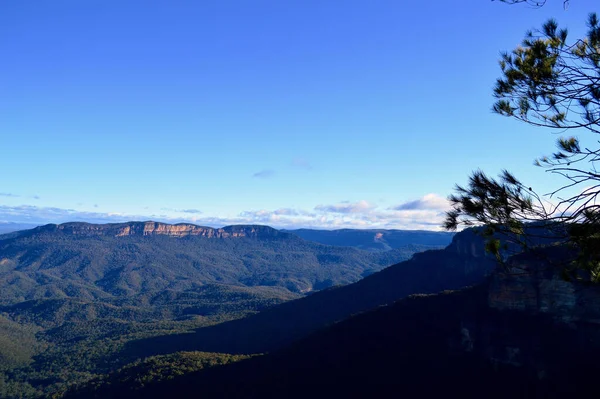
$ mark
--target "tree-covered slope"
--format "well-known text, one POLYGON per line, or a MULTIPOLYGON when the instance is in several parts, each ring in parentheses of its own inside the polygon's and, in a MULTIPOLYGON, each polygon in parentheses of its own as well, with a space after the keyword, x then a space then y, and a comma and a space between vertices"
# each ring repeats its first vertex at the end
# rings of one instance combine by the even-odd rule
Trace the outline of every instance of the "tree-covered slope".
POLYGON ((390 303, 412 294, 438 292, 449 289, 456 289, 479 282, 496 267, 495 261, 486 256, 483 250, 483 240, 470 229, 456 235, 451 245, 443 250, 432 250, 417 254, 410 260, 391 266, 356 283, 315 293, 306 297, 278 305, 248 317, 200 329, 194 334, 173 335, 128 342, 124 353, 139 357, 182 350, 195 350, 244 354, 268 352, 282 347, 312 332, 357 313, 390 303))
POLYGON ((162 398, 174 393, 183 398, 270 398, 385 397, 389 396, 418 397, 504 398, 509 397, 537 398, 596 397, 595 381, 600 345, 592 339, 598 336, 599 328, 586 322, 564 323, 546 314, 496 309, 488 305, 488 281, 471 288, 432 295, 415 295, 388 306, 354 316, 311 335, 282 350, 221 367, 196 372, 148 386, 134 393, 121 387, 84 387, 71 397, 87 397, 110 398, 127 397, 162 398))
POLYGON ((149 293, 142 293, 124 298, 111 298, 91 300, 84 298, 54 298, 29 300, 10 305, 0 306, 0 310, 13 320, 22 323, 32 323, 45 328, 52 328, 67 323, 88 322, 98 319, 113 319, 136 322, 147 322, 157 320, 183 319, 195 316, 209 316, 239 314, 258 311, 300 296, 280 287, 247 287, 219 284, 206 284, 197 288, 185 291, 167 290, 149 293))
POLYGON ((171 380, 181 376, 212 367, 220 366, 250 358, 250 356, 200 352, 177 352, 172 354, 155 356, 136 361, 110 373, 87 383, 85 389, 99 394, 108 388, 113 392, 118 391, 123 396, 130 394, 134 395, 148 385, 171 380))
POLYGON ((71 384, 84 382, 125 366, 148 354, 130 350, 129 342, 143 342, 154 337, 191 336, 197 329, 253 314, 283 302, 303 296, 304 292, 352 282, 409 256, 426 247, 412 246, 377 254, 350 248, 334 247, 306 241, 296 236, 264 226, 233 226, 217 229, 185 224, 171 225, 150 221, 100 225, 81 223, 43 226, 0 236, 0 311, 7 326, 4 340, 0 339, 0 383, 4 397, 19 397, 19 390, 48 395, 58 394, 71 384), (36 333, 19 333, 25 327, 36 333))
POLYGON ((166 290, 185 292, 196 290, 204 284, 213 283, 246 286, 276 286, 298 293, 354 282, 362 277, 389 265, 408 258, 421 248, 415 247, 375 254, 359 250, 327 246, 303 240, 291 234, 283 233, 265 226, 234 226, 218 230, 190 225, 170 225, 132 222, 127 224, 109 225, 94 225, 79 223, 44 226, 0 239, 0 303, 7 305, 25 301, 47 298, 75 298, 89 300, 101 300, 137 296, 144 293, 151 295, 166 290))
POLYGON ((14 322, 0 315, 0 371, 14 367, 26 364, 32 361, 32 357, 40 346, 35 335, 40 329, 32 325, 25 325, 14 322))

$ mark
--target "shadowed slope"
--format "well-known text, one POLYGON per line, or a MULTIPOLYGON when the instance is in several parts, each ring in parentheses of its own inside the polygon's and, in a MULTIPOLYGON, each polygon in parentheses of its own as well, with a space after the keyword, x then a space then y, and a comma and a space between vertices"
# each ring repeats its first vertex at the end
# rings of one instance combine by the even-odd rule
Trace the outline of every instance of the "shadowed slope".
POLYGON ((174 393, 179 397, 227 398, 384 397, 391 395, 405 397, 432 397, 491 398, 524 397, 531 398, 596 397, 595 378, 600 347, 597 340, 600 332, 599 326, 586 323, 564 324, 546 314, 495 309, 488 306, 489 284, 485 283, 458 292, 412 296, 394 304, 355 316, 309 336, 284 349, 234 364, 194 373, 133 392, 122 386, 117 391, 106 385, 96 392, 82 390, 79 397, 127 397, 162 398, 174 393))
POLYGON ((131 342, 126 350, 130 355, 147 356, 151 354, 166 353, 181 350, 198 350, 212 352, 239 353, 247 354, 271 351, 286 345, 299 338, 327 325, 356 313, 364 311, 386 304, 415 293, 433 293, 449 289, 456 289, 482 281, 485 275, 491 272, 495 266, 495 262, 485 256, 482 249, 482 240, 470 230, 457 235, 450 246, 443 250, 428 251, 417 254, 410 260, 392 266, 350 285, 318 292, 307 297, 279 305, 252 316, 206 328, 199 329, 195 334, 184 334, 131 342))

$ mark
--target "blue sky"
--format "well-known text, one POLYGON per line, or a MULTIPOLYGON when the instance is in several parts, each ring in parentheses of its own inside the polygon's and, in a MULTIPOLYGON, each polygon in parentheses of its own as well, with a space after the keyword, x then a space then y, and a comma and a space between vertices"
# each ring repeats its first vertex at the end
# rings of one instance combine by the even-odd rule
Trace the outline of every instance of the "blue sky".
POLYGON ((358 1, 201 1, 57 0, 50 1, 4 1, 0 7, 0 222, 56 223, 73 220, 104 221, 144 220, 187 221, 214 226, 238 223, 260 223, 279 227, 438 228, 454 183, 464 184, 471 170, 480 168, 493 175, 506 167, 542 193, 556 186, 557 179, 532 166, 533 158, 552 152, 556 137, 544 131, 492 114, 492 88, 499 73, 498 52, 516 47, 525 32, 553 16, 576 37, 584 33, 587 14, 593 10, 594 1, 574 0, 565 12, 561 1, 548 0, 546 7, 511 6, 486 0, 438 2, 358 1))

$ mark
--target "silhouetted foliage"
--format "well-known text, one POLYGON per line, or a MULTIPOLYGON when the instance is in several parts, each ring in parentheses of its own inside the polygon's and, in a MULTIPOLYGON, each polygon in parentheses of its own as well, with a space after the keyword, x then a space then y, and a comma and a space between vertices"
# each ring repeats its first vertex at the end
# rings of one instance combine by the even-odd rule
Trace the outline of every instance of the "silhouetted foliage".
MULTIPOLYGON (((497 0, 503 3, 510 4, 526 4, 533 7, 537 8, 542 7, 547 3, 547 0, 497 0)), ((562 0, 564 9, 568 8, 570 1, 568 0, 562 0)), ((496 0, 491 0, 494 1, 496 0)))
MULTIPOLYGON (((558 239, 569 237, 570 244, 579 250, 579 256, 565 266, 565 278, 582 278, 600 282, 600 205, 597 201, 600 190, 600 174, 597 169, 597 163, 600 159, 600 148, 583 145, 577 136, 560 137, 557 142, 558 151, 535 161, 535 165, 546 168, 549 172, 566 179, 566 183, 549 193, 541 195, 507 171, 503 172, 498 180, 490 178, 480 171, 473 172, 467 187, 457 186, 455 195, 449 197, 454 209, 447 213, 445 227, 453 231, 460 226, 486 225, 484 232, 489 238, 488 249, 500 258, 501 247, 495 233, 506 233, 525 250, 531 246, 531 238, 523 226, 533 222, 545 229, 545 233, 558 239)), ((492 109, 500 115, 511 117, 531 125, 566 132, 600 133, 600 22, 593 12, 588 18, 588 33, 584 38, 569 43, 567 29, 558 29, 558 25, 553 19, 546 22, 540 31, 528 32, 522 44, 510 53, 502 54, 500 65, 503 76, 497 82, 494 93, 498 100, 492 109)))

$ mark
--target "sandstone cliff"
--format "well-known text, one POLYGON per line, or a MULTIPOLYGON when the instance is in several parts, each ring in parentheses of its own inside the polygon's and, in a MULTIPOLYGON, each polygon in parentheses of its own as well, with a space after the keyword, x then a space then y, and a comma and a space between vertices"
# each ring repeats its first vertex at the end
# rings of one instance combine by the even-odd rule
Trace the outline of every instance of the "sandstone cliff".
POLYGON ((54 232, 58 231, 69 235, 88 236, 107 236, 111 237, 134 236, 151 236, 162 235, 176 237, 199 236, 209 238, 237 238, 241 237, 258 238, 263 238, 283 236, 287 234, 266 226, 246 225, 241 225, 229 226, 221 228, 213 228, 184 223, 176 224, 169 224, 151 221, 137 222, 102 224, 95 224, 76 222, 66 223, 57 225, 53 224, 42 226, 32 230, 35 232, 54 232))
POLYGON ((600 287, 594 284, 578 281, 566 281, 560 273, 561 267, 566 261, 561 260, 571 258, 565 248, 559 246, 546 248, 530 253, 522 254, 512 257, 508 265, 509 271, 495 273, 490 282, 488 301, 490 307, 494 309, 523 311, 533 314, 546 314, 558 321, 568 323, 581 322, 598 324, 600 329, 600 287))
POLYGON ((582 387, 588 385, 585 379, 597 372, 596 360, 600 353, 600 286, 579 281, 567 281, 562 278, 560 270, 564 259, 570 259, 568 250, 561 246, 551 246, 512 257, 509 261, 507 270, 498 269, 481 288, 481 295, 478 300, 487 305, 477 312, 464 315, 453 339, 454 345, 464 353, 472 353, 498 367, 517 370, 520 376, 528 375, 551 390, 555 388, 563 391, 547 392, 543 395, 560 396, 570 392, 577 397, 583 397, 585 392, 582 387))

